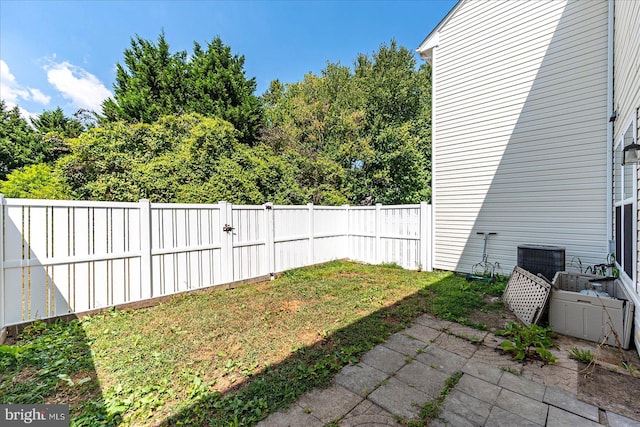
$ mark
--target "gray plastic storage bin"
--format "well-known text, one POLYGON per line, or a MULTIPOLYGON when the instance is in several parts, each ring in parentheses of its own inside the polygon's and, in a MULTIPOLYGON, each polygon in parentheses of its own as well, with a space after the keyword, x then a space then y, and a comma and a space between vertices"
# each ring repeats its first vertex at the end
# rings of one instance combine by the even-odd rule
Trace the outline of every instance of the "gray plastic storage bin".
POLYGON ((609 332, 613 329, 617 334, 622 348, 628 349, 630 343, 634 306, 627 294, 620 280, 606 280, 601 276, 582 274, 573 274, 566 272, 558 272, 554 277, 550 300, 549 315, 549 323, 552 329, 559 333, 595 342, 601 343, 608 333, 608 337, 605 343, 609 345, 617 345, 614 334, 609 332), (597 283, 602 284, 602 291, 608 293, 610 297, 580 294, 580 291, 592 289, 592 281, 597 279, 597 283))

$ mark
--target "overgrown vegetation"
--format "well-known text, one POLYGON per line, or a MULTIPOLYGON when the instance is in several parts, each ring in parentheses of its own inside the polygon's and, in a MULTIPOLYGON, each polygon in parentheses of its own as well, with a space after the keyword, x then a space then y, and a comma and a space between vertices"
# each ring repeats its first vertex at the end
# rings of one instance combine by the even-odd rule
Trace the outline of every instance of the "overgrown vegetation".
MULTIPOLYGON (((344 365, 357 362, 362 354, 425 312, 445 317, 453 306, 473 307, 464 303, 484 293, 481 287, 466 286, 463 278, 447 272, 418 273, 391 266, 366 266, 354 263, 334 262, 321 266, 294 270, 271 282, 244 286, 228 291, 212 291, 174 297, 170 302, 139 311, 114 311, 82 319, 48 325, 38 322, 23 332, 14 345, 0 347, 0 403, 71 403, 72 426, 117 425, 250 425, 285 406, 310 389, 326 384, 344 365), (459 290, 449 296, 451 304, 431 304, 449 286, 459 290)), ((462 309, 457 313, 463 317, 469 313, 462 309)))
POLYGON ((507 337, 510 339, 499 344, 504 351, 511 354, 514 360, 526 361, 527 360, 539 360, 548 364, 556 363, 556 359, 548 349, 554 346, 552 339, 554 335, 550 327, 543 327, 533 324, 529 326, 524 326, 511 322, 505 330, 497 331, 496 335, 507 337))
POLYGON ((426 63, 417 68, 414 53, 392 41, 371 54, 359 54, 351 68, 330 62, 320 75, 307 74, 301 82, 283 85, 275 79, 266 93, 257 97, 255 79, 245 76, 243 56, 235 54, 218 36, 204 46, 195 42, 192 52, 172 52, 163 33, 155 42, 134 36, 118 67, 113 99, 106 100, 98 112, 79 111, 74 117, 66 117, 60 109, 46 111, 27 123, 17 107, 9 109, 0 100, 0 179, 9 179, 3 186, 10 197, 57 198, 88 200, 130 201, 147 198, 154 202, 209 202, 303 204, 310 202, 323 205, 416 203, 430 200, 430 69, 426 63))
POLYGON ((504 291, 507 283, 507 279, 501 277, 496 282, 468 281, 464 280, 456 281, 455 285, 448 283, 437 283, 428 288, 425 292, 429 297, 430 309, 444 319, 480 329, 486 329, 486 325, 475 323, 469 320, 466 315, 474 310, 479 309, 486 311, 502 309, 503 305, 502 301, 488 302, 484 299, 488 296, 500 297, 504 291))

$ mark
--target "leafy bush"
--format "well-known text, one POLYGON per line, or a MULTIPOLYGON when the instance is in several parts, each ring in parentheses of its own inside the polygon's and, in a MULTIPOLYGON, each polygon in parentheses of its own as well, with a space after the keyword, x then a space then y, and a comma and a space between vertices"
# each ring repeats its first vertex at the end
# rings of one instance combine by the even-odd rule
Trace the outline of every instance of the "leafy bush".
POLYGON ((532 325, 527 327, 511 322, 508 327, 503 330, 496 332, 496 335, 508 337, 511 339, 503 342, 499 346, 506 352, 512 354, 514 360, 533 360, 537 359, 549 364, 555 363, 556 359, 548 349, 554 346, 552 339, 553 333, 550 327, 541 327, 537 325, 532 325))
POLYGON ((47 199, 67 199, 69 198, 64 188, 62 181, 49 165, 42 163, 40 164, 26 166, 22 169, 17 169, 11 172, 7 177, 6 181, 0 182, 0 191, 5 197, 16 198, 47 199))
POLYGON ((157 202, 214 203, 223 200, 233 203, 251 204, 274 203, 306 203, 310 196, 298 187, 296 162, 289 161, 291 156, 277 156, 272 148, 262 145, 253 148, 239 143, 236 138, 237 132, 231 124, 219 118, 206 117, 193 113, 180 116, 165 116, 153 124, 127 124, 120 122, 110 123, 90 130, 70 142, 70 153, 56 164, 75 198, 92 200, 133 201, 144 198, 157 202))

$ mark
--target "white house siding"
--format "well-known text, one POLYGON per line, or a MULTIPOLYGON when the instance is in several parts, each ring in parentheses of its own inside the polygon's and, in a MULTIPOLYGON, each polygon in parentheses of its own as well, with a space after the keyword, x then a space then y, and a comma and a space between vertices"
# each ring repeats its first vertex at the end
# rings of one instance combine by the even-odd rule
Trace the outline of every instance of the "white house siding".
MULTIPOLYGON (((614 6, 614 105, 618 115, 614 125, 614 142, 620 141, 630 125, 636 127, 640 126, 640 117, 633 117, 638 115, 637 109, 640 105, 640 1, 615 1, 614 6)), ((636 348, 640 349, 640 309, 640 288, 638 284, 638 278, 640 278, 640 255, 638 251, 640 235, 636 234, 636 277, 634 281, 625 281, 636 307, 635 326, 636 333, 634 339, 636 344, 636 348)), ((635 136, 640 135, 640 129, 635 129, 635 136)), ((640 230, 640 223, 636 224, 636 233, 640 230)), ((640 214, 636 211, 636 220, 640 218, 640 214)), ((640 200, 640 194, 638 194, 637 200, 640 200)), ((615 171, 617 165, 613 165, 615 171)), ((636 206, 640 206, 639 202, 636 206)))
POLYGON ((505 273, 509 273, 517 261, 517 246, 523 243, 566 246, 567 263, 578 256, 583 264, 603 262, 608 251, 607 228, 607 125, 607 1, 492 1, 466 0, 459 4, 454 12, 437 30, 437 45, 434 49, 434 82, 433 201, 435 220, 435 268, 468 272, 482 257, 482 238, 475 232, 497 232, 489 241, 489 259, 500 263, 505 273))

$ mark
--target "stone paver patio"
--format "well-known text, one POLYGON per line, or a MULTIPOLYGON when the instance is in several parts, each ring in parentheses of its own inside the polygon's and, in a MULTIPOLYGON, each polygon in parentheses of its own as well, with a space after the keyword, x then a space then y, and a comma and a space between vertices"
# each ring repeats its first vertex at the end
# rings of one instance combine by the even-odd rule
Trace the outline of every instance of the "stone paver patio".
POLYGON ((447 379, 457 372, 462 372, 462 376, 441 405, 441 416, 429 424, 435 426, 575 426, 640 427, 640 422, 577 400, 578 363, 558 352, 559 361, 556 365, 540 366, 533 364, 523 366, 494 350, 501 340, 492 334, 424 315, 410 327, 396 334, 364 355, 359 363, 347 366, 334 378, 330 387, 309 391, 286 410, 275 413, 259 423, 259 427, 307 427, 322 426, 332 423, 349 427, 400 426, 402 421, 418 419, 421 407, 438 397, 447 379))

